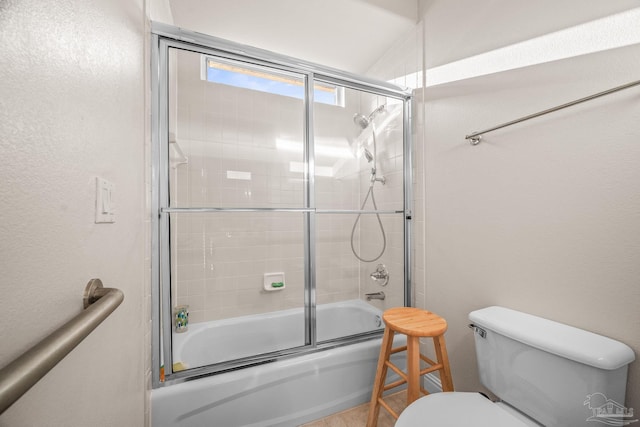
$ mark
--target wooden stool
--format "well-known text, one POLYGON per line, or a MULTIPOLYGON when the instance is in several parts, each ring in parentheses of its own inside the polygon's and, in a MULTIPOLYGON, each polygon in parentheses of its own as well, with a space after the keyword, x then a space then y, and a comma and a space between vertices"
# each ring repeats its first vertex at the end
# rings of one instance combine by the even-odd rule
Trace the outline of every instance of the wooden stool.
POLYGON ((446 320, 434 313, 416 308, 404 307, 387 309, 382 316, 386 326, 384 332, 368 416, 367 427, 376 427, 380 408, 382 405, 396 420, 399 415, 389 407, 382 397, 383 392, 407 383, 407 406, 417 399, 421 393, 428 394, 420 385, 421 376, 430 372, 439 371, 443 392, 453 391, 453 384, 444 337, 447 326, 446 320), (420 354, 419 341, 421 337, 432 337, 434 345, 437 361, 432 360, 420 354), (407 350, 407 370, 406 374, 390 361, 390 355, 407 350), (405 334, 407 338, 407 345, 391 349, 395 332, 405 334), (385 386, 388 367, 400 375, 401 379, 385 386), (430 366, 420 371, 420 363, 421 358, 430 366))

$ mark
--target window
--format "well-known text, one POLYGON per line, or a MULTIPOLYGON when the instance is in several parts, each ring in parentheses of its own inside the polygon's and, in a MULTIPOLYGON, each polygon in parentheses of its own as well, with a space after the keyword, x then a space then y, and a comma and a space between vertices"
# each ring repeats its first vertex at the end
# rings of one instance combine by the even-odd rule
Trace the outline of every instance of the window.
MULTIPOLYGON (((212 82, 290 97, 304 99, 305 91, 304 80, 297 75, 284 72, 275 73, 259 66, 223 60, 219 58, 205 57, 203 79, 212 82)), ((314 81, 314 101, 330 105, 344 106, 343 88, 327 83, 314 81)))

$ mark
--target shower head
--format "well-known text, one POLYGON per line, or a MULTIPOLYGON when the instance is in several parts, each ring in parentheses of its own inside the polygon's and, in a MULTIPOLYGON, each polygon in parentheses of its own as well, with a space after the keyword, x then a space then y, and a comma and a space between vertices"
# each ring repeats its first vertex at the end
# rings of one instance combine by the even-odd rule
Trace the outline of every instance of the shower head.
POLYGON ((376 131, 373 122, 376 115, 386 110, 386 104, 381 104, 367 116, 363 114, 359 113, 354 114, 353 121, 360 129, 359 135, 353 140, 349 140, 350 147, 356 157, 360 157, 363 153, 368 163, 373 163, 372 173, 373 175, 373 179, 375 179, 376 162, 377 151, 376 146, 376 131), (370 137, 373 142, 373 153, 364 146, 370 144, 367 142, 370 137), (371 124, 371 130, 369 128, 371 124))
POLYGON ((353 122, 364 130, 368 127, 370 123, 370 119, 362 114, 358 113, 356 113, 353 117, 353 122))
POLYGON ((353 119, 354 123, 360 127, 364 130, 369 126, 376 115, 384 111, 385 111, 386 107, 384 103, 374 110, 367 116, 363 115, 364 114, 358 113, 354 114, 353 119))

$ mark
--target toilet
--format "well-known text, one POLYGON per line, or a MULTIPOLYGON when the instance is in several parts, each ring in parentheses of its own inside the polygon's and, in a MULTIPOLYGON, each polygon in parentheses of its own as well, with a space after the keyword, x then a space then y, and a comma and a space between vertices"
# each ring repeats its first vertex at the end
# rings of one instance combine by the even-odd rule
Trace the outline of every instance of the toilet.
POLYGON ((495 305, 469 313, 474 335, 480 382, 501 400, 496 404, 482 394, 471 392, 451 392, 430 394, 415 401, 400 414, 395 427, 412 427, 425 426, 440 427, 457 426, 515 427, 528 426, 567 427, 610 425, 625 425, 623 421, 635 419, 632 410, 624 407, 628 365, 635 360, 634 352, 627 345, 609 338, 556 322, 495 305))

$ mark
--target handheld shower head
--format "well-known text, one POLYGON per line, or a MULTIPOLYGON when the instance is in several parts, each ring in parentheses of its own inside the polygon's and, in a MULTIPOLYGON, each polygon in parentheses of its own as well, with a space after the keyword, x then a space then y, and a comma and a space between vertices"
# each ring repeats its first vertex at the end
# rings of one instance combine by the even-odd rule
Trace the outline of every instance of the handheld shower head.
POLYGON ((367 116, 360 113, 354 113, 353 120, 356 125, 361 128, 360 134, 358 138, 359 141, 354 144, 349 140, 349 143, 355 155, 359 157, 359 151, 364 155, 368 163, 373 163, 371 171, 371 181, 372 185, 377 181, 385 183, 384 177, 378 178, 377 175, 377 158, 376 135, 376 127, 373 121, 376 115, 382 112, 386 111, 386 105, 382 104, 375 109, 367 116), (373 153, 365 147, 369 134, 373 143, 373 153), (370 126, 371 124, 371 129, 367 130, 370 126))
POLYGON ((368 149, 364 148, 363 147, 363 151, 365 158, 366 158, 368 163, 370 163, 374 160, 374 156, 373 155, 368 149))

